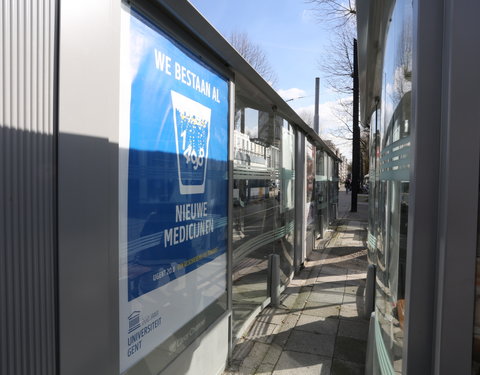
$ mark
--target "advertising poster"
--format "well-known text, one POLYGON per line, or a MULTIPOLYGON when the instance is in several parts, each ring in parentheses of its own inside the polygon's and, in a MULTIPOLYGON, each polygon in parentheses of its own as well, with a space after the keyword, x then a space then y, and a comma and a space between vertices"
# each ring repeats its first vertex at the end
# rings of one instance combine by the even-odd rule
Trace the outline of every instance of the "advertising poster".
POLYGON ((227 214, 228 200, 228 81, 150 23, 132 11, 125 10, 122 15, 122 66, 119 168, 120 176, 120 219, 120 367, 123 372, 140 360, 226 292, 227 214))

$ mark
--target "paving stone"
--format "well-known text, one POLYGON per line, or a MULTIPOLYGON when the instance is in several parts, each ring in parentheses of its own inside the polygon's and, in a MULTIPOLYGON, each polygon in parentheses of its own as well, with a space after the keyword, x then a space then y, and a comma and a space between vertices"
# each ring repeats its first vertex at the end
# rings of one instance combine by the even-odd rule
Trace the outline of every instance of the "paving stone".
POLYGON ((281 354, 283 350, 283 348, 278 345, 274 344, 273 343, 270 347, 263 360, 262 363, 272 365, 272 369, 273 371, 273 366, 277 363, 281 354))
POLYGON ((303 314, 302 314, 299 319, 294 329, 298 330, 328 335, 336 335, 338 330, 339 324, 339 320, 335 318, 324 318, 303 314))
POLYGON ((334 352, 335 340, 335 336, 318 334, 309 332, 294 330, 289 337, 286 345, 285 350, 312 354, 324 356, 328 357, 332 357, 334 352))
POLYGON ((255 369, 245 368, 240 369, 236 369, 228 368, 223 373, 223 375, 251 375, 255 374, 255 369))
POLYGON ((304 268, 304 269, 300 271, 301 272, 297 275, 297 279, 301 280, 305 280, 308 279, 310 273, 310 269, 304 268))
POLYGON ((331 360, 328 358, 310 354, 296 352, 284 351, 281 356, 272 375, 330 375, 331 360))
POLYGON ((253 347, 249 354, 243 361, 240 367, 240 371, 249 372, 253 374, 257 368, 261 365, 262 361, 264 358, 270 347, 269 345, 261 342, 256 342, 253 347))
POLYGON ((366 341, 368 337, 369 322, 363 319, 353 320, 347 320, 341 319, 339 324, 338 335, 341 336, 354 338, 360 340, 366 341))
POLYGON ((340 314, 340 318, 354 318, 359 317, 359 314, 356 303, 343 303, 341 306, 340 314))
MULTIPOLYGON (((360 280, 365 280, 367 275, 366 274, 365 270, 364 270, 360 272, 356 272, 350 268, 349 268, 347 276, 347 281, 360 280)), ((365 262, 359 262, 363 265, 364 265, 365 262)), ((356 264, 357 262, 353 263, 356 264)))
POLYGON ((274 338, 272 343, 277 345, 283 348, 286 344, 289 337, 292 331, 296 325, 300 315, 294 314, 289 314, 289 316, 285 319, 283 324, 280 327, 277 333, 274 338))
POLYGON ((346 294, 350 294, 357 295, 358 292, 360 287, 359 285, 352 285, 347 283, 345 287, 345 292, 346 294))
POLYGON ((292 307, 293 310, 299 310, 303 309, 310 293, 311 289, 309 288, 302 288, 302 291, 299 293, 297 298, 293 304, 292 307))
POLYGON ((344 297, 342 292, 317 291, 312 291, 308 299, 310 301, 320 302, 326 305, 337 304, 341 304, 343 301, 344 297))
POLYGON ((326 306, 314 301, 309 301, 306 305, 304 311, 303 309, 303 314, 326 318, 330 317, 334 318, 338 318, 341 307, 341 304, 330 305, 326 306))
POLYGON ((358 295, 350 294, 347 293, 343 295, 343 302, 341 303, 356 303, 363 297, 356 296, 358 295))
POLYGON ((295 294, 290 294, 285 296, 281 296, 280 300, 281 304, 281 307, 287 309, 293 309, 299 295, 298 293, 293 293, 295 294))
POLYGON ((238 369, 239 370, 233 373, 236 375, 254 375, 256 371, 256 368, 253 368, 242 366, 238 369))
POLYGON ((245 337, 246 340, 251 340, 259 342, 268 343, 266 344, 273 342, 274 335, 279 328, 280 325, 267 323, 257 319, 252 326, 245 337))
POLYGON ((246 357, 253 347, 255 343, 256 342, 252 341, 243 339, 235 345, 232 355, 232 361, 241 361, 246 357))
POLYGON ((347 270, 343 267, 340 267, 332 265, 325 265, 321 267, 321 271, 320 274, 323 275, 345 275, 347 274, 347 270))
POLYGON ((357 278, 355 279, 351 278, 346 280, 346 285, 357 286, 359 287, 364 285, 365 281, 365 278, 357 278))
POLYGON ((365 373, 365 367, 362 365, 355 363, 334 359, 332 363, 331 374, 332 375, 364 375, 365 373))
POLYGON ((292 294, 296 293, 297 294, 300 292, 301 288, 304 285, 295 285, 289 284, 285 289, 283 293, 284 294, 292 294))
POLYGON ((335 343, 334 359, 336 359, 363 364, 365 363, 366 351, 366 341, 354 339, 349 337, 337 336, 335 343))
POLYGON ((271 375, 274 369, 275 365, 264 363, 262 363, 257 370, 256 369, 255 375, 271 375))
POLYGON ((295 327, 300 316, 300 314, 296 313, 291 313, 293 314, 289 314, 279 329, 279 332, 285 332, 285 331, 293 329, 295 327))
POLYGON ((323 291, 328 292, 344 293, 345 288, 345 284, 344 280, 339 282, 323 283, 319 283, 313 286, 312 291, 319 292, 323 291))
POLYGON ((317 277, 316 281, 317 285, 319 283, 339 283, 344 282, 348 279, 346 279, 346 275, 321 275, 317 277))
POLYGON ((259 321, 272 324, 281 325, 288 315, 288 312, 284 309, 278 309, 269 307, 264 310, 261 313, 257 318, 259 321))

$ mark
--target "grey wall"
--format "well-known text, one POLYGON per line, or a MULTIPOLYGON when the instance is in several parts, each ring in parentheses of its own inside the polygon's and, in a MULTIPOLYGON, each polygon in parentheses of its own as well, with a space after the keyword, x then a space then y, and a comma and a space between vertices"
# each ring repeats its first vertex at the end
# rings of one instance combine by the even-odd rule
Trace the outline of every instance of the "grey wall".
POLYGON ((434 374, 472 373, 472 352, 475 291, 475 267, 477 248, 478 195, 480 142, 480 128, 478 124, 480 116, 480 73, 478 69, 480 51, 477 47, 480 40, 480 29, 478 25, 478 15, 480 11, 480 3, 466 0, 445 0, 444 15, 443 65, 442 78, 441 149, 440 160, 438 224, 438 276, 437 280, 434 374))
POLYGON ((3 0, 0 7, 0 123, 0 374, 28 374, 51 375, 56 374, 56 322, 55 203, 55 64, 55 1, 3 0))
POLYGON ((61 375, 88 374, 110 375, 119 373, 118 346, 118 154, 120 47, 120 1, 116 0, 64 0, 61 4, 59 71, 59 161, 58 165, 59 263, 59 339, 60 371, 61 375))

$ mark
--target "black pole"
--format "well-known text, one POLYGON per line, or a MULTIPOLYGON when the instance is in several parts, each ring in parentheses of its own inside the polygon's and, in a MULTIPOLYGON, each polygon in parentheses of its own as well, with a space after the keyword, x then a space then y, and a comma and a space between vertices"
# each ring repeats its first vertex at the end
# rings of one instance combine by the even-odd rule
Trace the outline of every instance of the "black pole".
POLYGON ((354 38, 353 65, 354 69, 353 74, 353 115, 352 126, 353 130, 352 151, 352 185, 351 208, 351 212, 357 212, 357 198, 359 190, 360 176, 360 139, 359 116, 359 94, 358 71, 357 41, 354 38))

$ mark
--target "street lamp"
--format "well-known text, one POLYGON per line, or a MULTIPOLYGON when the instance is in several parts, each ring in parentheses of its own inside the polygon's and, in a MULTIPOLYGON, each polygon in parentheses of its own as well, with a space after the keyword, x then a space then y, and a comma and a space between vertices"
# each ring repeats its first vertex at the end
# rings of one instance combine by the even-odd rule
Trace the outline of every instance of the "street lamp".
POLYGON ((292 101, 298 99, 305 98, 308 96, 299 96, 301 97, 292 98, 284 101, 287 102, 292 101))

